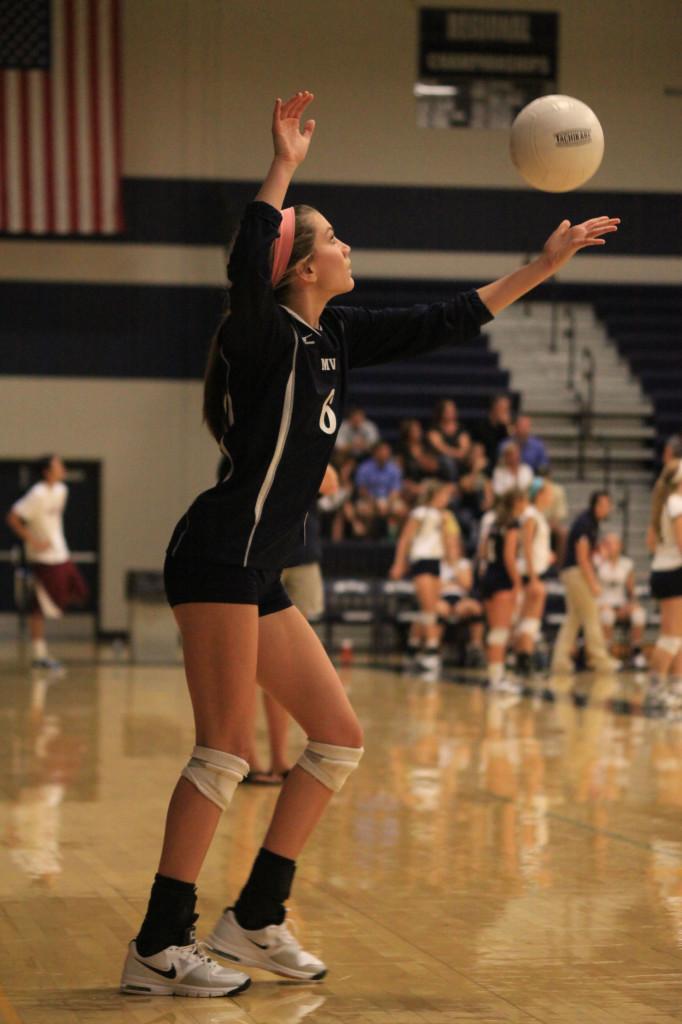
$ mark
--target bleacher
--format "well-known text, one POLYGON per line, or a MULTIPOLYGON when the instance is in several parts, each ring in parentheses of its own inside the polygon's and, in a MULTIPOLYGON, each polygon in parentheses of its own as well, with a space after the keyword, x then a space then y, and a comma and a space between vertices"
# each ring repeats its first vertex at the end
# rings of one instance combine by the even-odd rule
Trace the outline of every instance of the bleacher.
POLYGON ((642 388, 654 405, 654 421, 660 445, 669 434, 679 432, 682 419, 682 288, 646 289, 623 290, 600 299, 595 303, 597 314, 607 327, 620 352, 627 360, 633 374, 641 381, 642 388))

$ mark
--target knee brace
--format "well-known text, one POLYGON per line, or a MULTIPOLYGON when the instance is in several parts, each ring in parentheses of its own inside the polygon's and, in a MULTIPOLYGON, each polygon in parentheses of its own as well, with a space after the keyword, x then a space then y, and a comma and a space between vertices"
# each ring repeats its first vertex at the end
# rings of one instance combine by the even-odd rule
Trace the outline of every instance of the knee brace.
POLYGON ((508 641, 510 630, 506 628, 496 627, 488 632, 487 640, 488 646, 500 646, 505 647, 508 641))
POLYGON ((635 606, 632 611, 630 618, 631 625, 635 627, 646 627, 647 617, 645 608, 641 606, 635 606))
POLYGON ((334 792, 339 792, 342 788, 348 777, 357 766, 364 752, 364 748, 355 748, 339 746, 309 740, 307 745, 297 763, 299 767, 306 771, 319 781, 324 786, 334 792))
POLYGON ((678 637, 669 635, 660 635, 657 640, 655 646, 662 650, 674 658, 678 653, 682 647, 682 637, 678 637))
POLYGON ((613 627, 616 620, 615 610, 609 606, 603 606, 600 610, 600 618, 602 625, 609 627, 613 627))
POLYGON ((523 618, 520 623, 518 629, 518 633, 528 636, 533 641, 537 640, 540 631, 541 623, 540 619, 534 618, 523 618))
POLYGON ((195 746, 189 761, 183 770, 181 775, 195 786, 198 791, 222 810, 226 809, 231 801, 237 786, 249 771, 248 763, 235 755, 202 746, 195 746))

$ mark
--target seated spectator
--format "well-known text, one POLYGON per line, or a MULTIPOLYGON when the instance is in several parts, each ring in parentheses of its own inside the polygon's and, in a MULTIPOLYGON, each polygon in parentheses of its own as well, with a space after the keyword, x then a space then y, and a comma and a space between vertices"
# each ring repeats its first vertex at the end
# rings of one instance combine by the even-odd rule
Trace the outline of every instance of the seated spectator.
POLYGON ((434 410, 432 424, 427 433, 427 441, 432 452, 437 456, 439 464, 439 476, 444 480, 457 481, 462 466, 467 458, 471 447, 471 437, 459 422, 456 403, 452 400, 442 399, 437 402, 434 410))
POLYGON ((487 420, 479 424, 473 432, 474 439, 483 445, 487 457, 488 473, 491 474, 496 464, 499 450, 501 443, 510 437, 511 409, 510 397, 504 395, 497 395, 491 399, 487 420))
POLYGON ((401 495, 402 475, 400 468, 392 456, 391 446, 386 441, 380 441, 374 448, 372 456, 361 463, 357 471, 355 481, 357 492, 356 513, 365 524, 369 534, 375 537, 395 534, 406 511, 401 495))
POLYGON ((458 498, 455 508, 457 517, 465 537, 465 549, 472 553, 476 548, 479 522, 486 511, 491 508, 493 501, 493 489, 489 478, 486 473, 487 459, 483 445, 477 442, 472 444, 470 453, 466 465, 462 470, 458 483, 458 498))
POLYGON ((615 623, 624 623, 629 627, 631 651, 630 649, 629 667, 642 670, 648 666, 642 650, 643 638, 646 625, 646 611, 636 598, 634 566, 633 560, 623 555, 621 538, 615 533, 608 533, 603 538, 596 556, 597 576, 601 589, 598 601, 602 626, 607 644, 611 646, 615 623))
POLYGON ((534 477, 531 467, 522 462, 519 445, 514 440, 509 440, 501 446, 499 461, 494 470, 492 486, 496 496, 501 496, 512 490, 527 491, 531 484, 534 477))
POLYGON ((337 437, 335 447, 337 451, 344 455, 349 455, 356 459, 363 459, 378 442, 380 438, 379 430, 375 423, 367 418, 365 412, 361 407, 351 408, 348 415, 342 422, 337 437))
POLYGON ((349 537, 356 538, 365 536, 367 531, 365 525, 355 512, 353 474, 355 470, 355 461, 350 457, 337 462, 338 486, 335 492, 325 494, 318 499, 317 507, 320 517, 322 535, 334 541, 341 541, 349 537))
POLYGON ((425 479, 438 476, 439 464, 438 459, 434 453, 429 451, 425 445, 422 424, 416 419, 406 419, 400 423, 400 437, 397 458, 402 470, 403 478, 403 491, 410 502, 417 500, 423 492, 425 479))
POLYGON ((530 466, 536 475, 541 467, 547 466, 549 462, 547 451, 544 443, 539 437, 532 435, 532 425, 530 415, 519 415, 515 422, 513 430, 513 437, 519 446, 522 462, 530 466))

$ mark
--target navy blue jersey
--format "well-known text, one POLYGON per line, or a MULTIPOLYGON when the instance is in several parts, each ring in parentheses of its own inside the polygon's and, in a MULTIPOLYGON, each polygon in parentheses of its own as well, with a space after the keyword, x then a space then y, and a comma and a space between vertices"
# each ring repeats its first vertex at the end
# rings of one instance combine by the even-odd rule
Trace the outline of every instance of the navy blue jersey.
POLYGON ((225 368, 225 431, 221 445, 229 466, 221 483, 199 495, 175 529, 167 551, 173 556, 267 569, 283 568, 302 539, 304 516, 315 499, 332 452, 345 407, 348 370, 416 355, 473 338, 492 317, 475 290, 460 294, 446 302, 403 309, 370 310, 358 307, 331 306, 324 310, 317 330, 276 301, 271 282, 271 246, 279 231, 281 212, 258 200, 247 207, 227 270, 231 282, 230 314, 221 328, 220 349, 225 368))
POLYGON ((588 542, 590 556, 595 552, 599 542, 599 522, 588 508, 576 517, 571 526, 566 546, 566 552, 564 557, 563 568, 570 568, 577 566, 577 543, 584 536, 588 542))
POLYGON ((491 526, 486 540, 485 561, 487 567, 494 566, 496 570, 506 570, 504 555, 504 549, 508 532, 513 529, 519 530, 519 521, 514 519, 507 526, 503 526, 495 520, 491 526))

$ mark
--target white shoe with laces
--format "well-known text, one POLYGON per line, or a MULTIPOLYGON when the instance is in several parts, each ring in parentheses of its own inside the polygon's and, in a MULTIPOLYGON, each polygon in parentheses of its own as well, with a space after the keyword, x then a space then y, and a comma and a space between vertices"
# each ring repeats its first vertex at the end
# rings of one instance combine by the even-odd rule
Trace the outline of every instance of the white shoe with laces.
POLYGON ((246 966, 257 967, 292 979, 312 981, 322 980, 327 972, 326 964, 302 948, 285 923, 277 925, 273 924, 257 930, 248 930, 241 927, 237 921, 232 908, 227 908, 206 940, 206 944, 211 952, 246 966))
POLYGON ((216 997, 236 995, 249 987, 251 980, 248 975, 239 971, 224 968, 202 952, 196 942, 183 946, 170 946, 150 957, 143 957, 138 953, 135 940, 129 943, 128 953, 124 966, 120 986, 120 991, 127 994, 150 995, 171 995, 193 997, 216 997))

